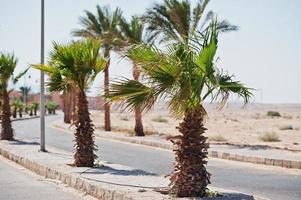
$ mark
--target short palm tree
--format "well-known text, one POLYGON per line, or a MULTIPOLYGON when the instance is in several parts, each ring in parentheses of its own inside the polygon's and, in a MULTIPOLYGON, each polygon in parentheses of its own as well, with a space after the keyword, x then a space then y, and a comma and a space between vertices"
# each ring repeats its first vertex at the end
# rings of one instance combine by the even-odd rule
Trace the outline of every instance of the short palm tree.
POLYGON ((200 46, 195 45, 191 46, 184 42, 171 45, 168 47, 166 52, 146 45, 139 45, 134 47, 128 52, 127 56, 140 65, 144 81, 140 82, 136 80, 122 79, 111 84, 110 91, 110 97, 112 101, 120 101, 125 104, 126 108, 133 109, 137 107, 147 110, 151 108, 158 99, 162 99, 167 100, 170 111, 176 117, 184 119, 177 128, 181 134, 170 138, 175 147, 174 151, 176 155, 175 171, 170 175, 170 193, 175 194, 180 197, 206 196, 207 185, 210 183, 210 175, 206 169, 208 149, 209 145, 205 136, 204 118, 206 113, 203 103, 209 97, 220 100, 221 106, 226 102, 230 93, 234 93, 243 98, 247 103, 251 95, 250 89, 246 87, 238 81, 234 81, 232 76, 223 73, 214 66, 214 59, 217 48, 218 36, 217 26, 216 22, 211 24, 205 35, 201 36, 198 39, 200 46))
POLYGON ((76 87, 78 91, 77 94, 77 112, 78 118, 75 123, 76 127, 75 137, 76 145, 75 144, 76 150, 74 157, 74 165, 78 167, 93 167, 96 156, 93 151, 97 149, 94 143, 94 130, 93 125, 91 122, 90 116, 88 108, 88 103, 86 95, 86 91, 99 73, 105 68, 106 61, 99 56, 100 43, 89 38, 88 40, 75 42, 66 45, 54 43, 54 47, 50 55, 49 65, 34 65, 34 68, 47 72, 50 76, 50 80, 48 84, 50 91, 65 91, 72 87, 76 87))
POLYGON ((20 118, 24 117, 23 116, 23 112, 25 105, 21 100, 17 100, 16 103, 17 108, 19 115, 20 118))
POLYGON ((13 118, 17 118, 17 111, 18 109, 17 100, 13 100, 10 104, 11 110, 11 114, 13 118))
POLYGON ((27 104, 27 100, 28 96, 29 95, 31 91, 31 87, 25 86, 21 86, 19 89, 22 94, 22 98, 24 103, 27 104))
MULTIPOLYGON (((127 22, 125 18, 121 18, 120 23, 120 25, 123 36, 126 40, 126 46, 128 47, 132 47, 130 46, 145 43, 144 36, 144 24, 141 19, 137 16, 132 16, 131 22, 127 22)), ((138 108, 135 108, 135 128, 134 128, 136 136, 145 136, 143 128, 142 117, 142 113, 141 108, 136 107, 138 108)), ((140 71, 139 67, 137 63, 133 62, 133 78, 138 81, 140 76, 140 71)))
MULTIPOLYGON (((196 30, 200 30, 205 31, 208 27, 209 23, 214 16, 214 13, 211 11, 204 13, 210 0, 199 0, 199 1, 194 8, 189 0, 165 0, 161 3, 156 3, 152 8, 148 9, 144 17, 145 22, 148 24, 147 29, 149 33, 149 40, 152 41, 158 40, 160 43, 163 42, 176 41, 187 42, 191 36, 196 30)), ((230 24, 225 20, 218 22, 217 27, 220 31, 225 32, 230 31, 237 30, 237 27, 230 24)))
MULTIPOLYGON (((98 39, 101 41, 104 52, 104 56, 108 61, 104 71, 104 92, 105 96, 109 96, 109 74, 110 58, 110 54, 111 50, 116 50, 120 48, 124 43, 120 31, 118 27, 122 13, 120 9, 117 7, 113 13, 108 7, 101 7, 97 4, 97 11, 95 15, 89 11, 85 11, 86 16, 80 18, 80 23, 83 28, 78 30, 72 31, 74 36, 86 37, 90 37, 98 39)), ((111 131, 110 109, 110 105, 106 100, 104 105, 105 117, 105 122, 104 128, 105 126, 105 131, 111 131)))
POLYGON ((13 77, 13 74, 15 70, 17 63, 17 58, 13 55, 15 54, 7 54, 1 53, 0 56, 0 72, 1 70, 0 77, 1 86, 2 92, 1 90, 2 102, 2 117, 1 136, 1 140, 13 140, 13 131, 10 118, 11 116, 9 100, 8 83, 11 78, 13 78, 13 83, 17 82, 20 77, 24 75, 27 71, 27 69, 15 77, 13 77))
POLYGON ((31 108, 33 111, 33 115, 37 116, 35 115, 37 115, 37 111, 39 108, 39 103, 37 102, 32 102, 31 104, 31 108))

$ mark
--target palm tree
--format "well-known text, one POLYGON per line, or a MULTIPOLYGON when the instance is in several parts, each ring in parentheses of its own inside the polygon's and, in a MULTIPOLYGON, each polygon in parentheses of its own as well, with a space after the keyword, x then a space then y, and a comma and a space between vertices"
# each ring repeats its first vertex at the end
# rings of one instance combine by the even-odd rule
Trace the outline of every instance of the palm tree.
POLYGON ((106 61, 99 56, 100 42, 90 39, 82 41, 74 42, 66 45, 54 43, 54 47, 50 54, 49 65, 33 65, 34 68, 47 72, 50 76, 50 80, 48 83, 49 91, 66 91, 73 87, 77 87, 77 112, 78 118, 75 123, 76 129, 75 136, 76 146, 76 151, 74 157, 74 165, 78 167, 92 167, 94 164, 94 160, 97 156, 93 153, 96 149, 94 142, 94 130, 92 122, 91 124, 90 114, 88 108, 88 103, 86 95, 86 91, 93 82, 96 77, 105 67, 106 61))
MULTIPOLYGON (((123 37, 126 39, 126 43, 128 47, 138 44, 145 43, 143 36, 144 36, 144 24, 140 18, 136 16, 132 16, 132 20, 128 23, 125 18, 121 18, 120 22, 120 26, 122 31, 123 37)), ((136 136, 145 136, 143 128, 142 117, 142 113, 141 108, 136 107, 134 113, 135 111, 135 126, 134 130, 136 136)), ((137 64, 138 63, 133 62, 133 76, 134 80, 138 81, 140 76, 140 70, 137 64)))
MULTIPOLYGON (((214 17, 214 13, 210 10, 204 17, 206 8, 210 0, 200 0, 194 8, 192 6, 189 0, 164 0, 163 3, 157 3, 150 9, 148 9, 144 17, 145 22, 148 24, 147 30, 149 33, 149 41, 154 41, 158 39, 159 43, 163 42, 174 41, 188 42, 189 38, 198 30, 206 31, 207 28, 210 21, 214 17)), ((226 32, 230 31, 237 30, 237 27, 230 24, 225 20, 218 22, 217 27, 221 32, 226 32)))
MULTIPOLYGON (((104 96, 109 96, 109 74, 110 58, 110 54, 111 50, 116 50, 123 46, 123 40, 120 32, 118 27, 122 13, 120 9, 116 8, 113 14, 108 7, 101 7, 97 4, 97 11, 96 15, 95 15, 89 11, 85 11, 86 16, 80 18, 80 24, 82 25, 83 29, 73 31, 74 36, 86 37, 90 37, 98 39, 101 41, 104 52, 104 56, 108 61, 104 71, 104 96)), ((111 131, 110 110, 110 104, 106 101, 104 105, 105 115, 105 131, 111 131)))
POLYGON ((31 87, 23 86, 22 85, 19 89, 22 94, 22 98, 24 103, 27 104, 27 99, 29 94, 31 90, 31 87))
POLYGON ((31 105, 31 110, 33 110, 33 115, 37 116, 35 115, 37 115, 37 111, 39 108, 39 103, 37 102, 32 102, 31 105))
POLYGON ((207 139, 204 135, 206 129, 204 126, 204 119, 206 112, 203 103, 209 96, 214 100, 219 99, 221 107, 225 104, 230 94, 234 93, 243 98, 246 104, 251 96, 251 90, 238 81, 234 81, 232 76, 224 73, 216 68, 214 64, 214 59, 217 48, 218 36, 217 24, 215 21, 210 27, 205 34, 198 37, 198 43, 192 46, 185 42, 169 45, 166 52, 150 46, 144 45, 139 45, 134 47, 128 51, 127 56, 141 66, 141 71, 144 78, 142 83, 136 80, 121 79, 111 84, 110 91, 110 97, 112 101, 121 101, 128 108, 132 110, 138 107, 148 111, 159 98, 167 100, 168 106, 172 114, 176 117, 184 119, 177 128, 181 134, 170 138, 171 141, 174 145, 174 151, 176 155, 175 169, 170 175, 170 187, 169 192, 180 197, 187 197, 206 196, 207 184, 210 184, 210 175, 206 169, 208 151, 209 145, 207 139))
POLYGON ((17 109, 18 111, 17 104, 17 100, 13 100, 10 104, 11 110, 12 110, 11 113, 12 111, 11 115, 13 118, 17 118, 17 109))
POLYGON ((14 83, 16 83, 20 77, 24 75, 27 71, 28 69, 22 72, 14 78, 13 79, 13 74, 17 64, 17 58, 13 55, 15 54, 7 54, 1 53, 0 56, 0 72, 1 70, 0 77, 1 86, 2 92, 1 90, 2 102, 2 117, 1 136, 0 140, 13 140, 13 131, 10 118, 11 116, 9 100, 9 93, 7 89, 10 78, 12 78, 14 83))
POLYGON ((25 105, 21 100, 17 100, 16 103, 17 108, 19 115, 20 119, 21 118, 23 117, 22 113, 25 106, 25 105))

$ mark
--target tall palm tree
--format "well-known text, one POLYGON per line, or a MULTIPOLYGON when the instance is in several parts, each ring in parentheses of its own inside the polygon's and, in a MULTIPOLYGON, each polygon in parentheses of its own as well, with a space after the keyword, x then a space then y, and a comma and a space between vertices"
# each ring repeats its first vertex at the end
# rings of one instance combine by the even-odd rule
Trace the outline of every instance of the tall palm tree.
POLYGON ((19 89, 22 94, 22 98, 24 103, 27 104, 27 100, 28 96, 31 91, 31 87, 26 86, 23 86, 19 87, 19 89))
POLYGON ((100 43, 90 39, 89 40, 74 42, 66 45, 54 43, 54 47, 50 55, 49 65, 34 65, 35 68, 47 72, 50 76, 50 80, 48 84, 50 91, 65 91, 69 88, 73 87, 77 87, 77 112, 78 118, 75 124, 76 128, 75 136, 76 146, 75 144, 76 150, 74 157, 74 165, 78 167, 92 167, 94 164, 94 160, 96 156, 93 151, 97 149, 94 143, 94 129, 90 117, 87 98, 85 93, 96 77, 105 67, 106 61, 99 57, 100 43))
MULTIPOLYGON (((121 18, 120 23, 120 25, 123 36, 126 40, 126 46, 129 47, 133 45, 145 43, 144 38, 144 24, 141 19, 137 16, 132 16, 131 22, 127 22, 126 18, 121 18)), ((141 108, 136 107, 134 113, 135 111, 135 128, 134 128, 136 136, 145 136, 143 128, 142 117, 142 112, 141 108)), ((133 62, 133 78, 138 81, 140 76, 140 70, 138 64, 135 62, 133 62)))
POLYGON ((0 56, 0 72, 1 70, 0 77, 0 83, 2 91, 1 90, 2 102, 2 117, 1 136, 0 140, 13 140, 13 130, 11 124, 11 119, 10 121, 11 114, 10 109, 9 98, 8 83, 11 78, 13 78, 13 82, 15 83, 29 70, 27 69, 15 77, 13 77, 13 74, 15 70, 17 63, 17 58, 13 55, 15 54, 7 54, 1 53, 0 56))
MULTIPOLYGON (((214 13, 211 11, 204 13, 210 0, 200 0, 194 8, 192 6, 189 0, 165 0, 161 3, 156 3, 152 8, 148 9, 144 17, 145 22, 148 24, 147 30, 149 33, 149 40, 154 41, 158 39, 159 43, 164 42, 177 41, 188 42, 189 38, 193 34, 198 30, 206 31, 210 22, 210 20, 214 17, 214 13)), ((225 20, 224 20, 217 23, 219 31, 224 32, 230 31, 237 30, 237 27, 230 24, 225 20)))
POLYGON ((164 52, 156 48, 145 45, 139 45, 132 48, 127 54, 128 57, 140 65, 144 79, 140 82, 136 80, 121 79, 111 84, 110 91, 110 96, 112 101, 120 101, 126 105, 126 107, 132 110, 138 106, 147 110, 151 108, 157 100, 161 98, 168 101, 168 105, 171 112, 174 116, 183 119, 177 128, 181 134, 170 138, 175 147, 176 160, 174 172, 170 175, 170 193, 175 194, 180 197, 193 197, 206 195, 207 186, 210 182, 210 175, 206 169, 207 159, 209 144, 205 135, 204 118, 206 113, 203 102, 211 96, 213 100, 220 99, 220 106, 224 105, 228 98, 230 93, 234 93, 243 98, 247 103, 251 95, 250 89, 246 87, 238 81, 234 81, 232 76, 224 73, 216 68, 214 64, 215 53, 217 49, 218 37, 217 23, 215 21, 210 27, 205 34, 198 37, 198 43, 192 46, 185 42, 170 45, 164 52))
MULTIPOLYGON (((101 41, 104 52, 104 56, 108 61, 106 67, 104 71, 104 96, 109 96, 109 74, 110 58, 110 54, 111 50, 116 50, 123 45, 123 40, 120 32, 118 27, 122 13, 120 9, 117 7, 113 13, 108 7, 101 7, 97 4, 97 11, 95 15, 89 11, 85 11, 86 16, 80 18, 80 23, 83 28, 78 30, 73 31, 73 36, 88 37, 96 38, 101 41)), ((105 115, 105 131, 111 131, 110 109, 110 105, 106 100, 104 105, 105 115)))

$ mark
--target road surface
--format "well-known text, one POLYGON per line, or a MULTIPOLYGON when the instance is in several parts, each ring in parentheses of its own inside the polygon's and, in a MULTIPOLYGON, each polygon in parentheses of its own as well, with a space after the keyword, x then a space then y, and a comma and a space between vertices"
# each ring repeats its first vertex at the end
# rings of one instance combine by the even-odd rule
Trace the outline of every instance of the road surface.
MULTIPOLYGON (((249 194, 253 194, 276 200, 301 200, 301 170, 288 169, 230 161, 215 159, 209 159, 208 170, 212 175, 212 186, 244 192, 249 194)), ((174 156, 171 151, 139 145, 131 144, 122 142, 118 142, 96 138, 96 143, 99 149, 97 154, 100 159, 114 163, 122 164, 149 172, 155 173, 159 175, 167 175, 172 169, 172 164, 174 160, 174 156)), ((47 145, 68 151, 73 151, 73 135, 62 130, 52 127, 51 121, 62 120, 62 115, 60 115, 46 117, 46 149, 47 145)), ((17 137, 32 140, 39 141, 39 119, 33 119, 21 121, 12 122, 17 137)))

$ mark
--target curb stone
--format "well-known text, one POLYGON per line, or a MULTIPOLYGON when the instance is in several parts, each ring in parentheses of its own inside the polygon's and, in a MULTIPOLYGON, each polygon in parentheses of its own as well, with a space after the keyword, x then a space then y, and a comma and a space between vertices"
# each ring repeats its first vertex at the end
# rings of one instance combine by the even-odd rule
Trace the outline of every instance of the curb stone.
MULTIPOLYGON (((0 146, 0 155, 18 164, 39 175, 49 179, 54 179, 60 181, 65 184, 73 188, 83 192, 87 194, 102 200, 141 200, 139 199, 148 200, 203 200, 208 200, 212 199, 221 200, 247 199, 260 200, 268 200, 268 199, 256 196, 246 195, 236 191, 225 190, 219 188, 218 191, 225 196, 214 198, 175 198, 170 196, 162 195, 158 193, 153 191, 149 191, 141 193, 128 190, 120 190, 117 188, 111 188, 110 186, 106 185, 97 184, 97 183, 79 175, 75 174, 71 172, 67 173, 58 168, 49 166, 45 163, 45 159, 54 159, 50 157, 46 158, 42 156, 32 160, 23 155, 18 153, 13 153, 9 151, 15 151, 5 146, 10 144, 1 143, 4 144, 0 146), (44 164, 38 161, 42 158, 44 162, 44 164), (233 194, 237 194, 239 196, 233 196, 233 194)), ((39 155, 47 155, 47 153, 39 153, 39 155)), ((212 187, 213 191, 218 189, 216 188, 212 187)))
MULTIPOLYGON (((43 165, 36 162, 12 153, 0 147, 0 155, 16 163, 37 174, 46 178, 58 180, 67 185, 73 188, 86 193, 98 199, 105 200, 138 200, 139 198, 132 197, 132 195, 125 193, 127 192, 122 192, 114 190, 111 190, 107 188, 103 188, 99 185, 95 185, 86 179, 74 174, 67 174, 62 172, 43 165)), ((168 199, 170 198, 163 198, 163 200, 168 199)))
POLYGON ((33 117, 29 117, 17 118, 12 118, 11 121, 19 121, 33 119, 41 117, 39 116, 31 116, 33 117))
MULTIPOLYGON (((301 169, 301 161, 288 160, 276 159, 260 157, 248 156, 241 155, 228 153, 217 151, 210 151, 209 149, 208 154, 209 158, 210 157, 228 160, 230 160, 242 162, 246 162, 256 164, 266 165, 287 168, 297 169, 301 169)), ((99 134, 96 131, 96 136, 100 137, 101 138, 120 141, 125 142, 137 144, 154 147, 163 149, 168 150, 173 150, 173 148, 172 144, 166 144, 158 142, 152 141, 141 140, 133 138, 128 138, 124 136, 120 137, 118 137, 107 135, 106 136, 99 134)), ((51 125, 57 128, 70 131, 70 129, 68 129, 58 124, 54 123, 51 125)))

